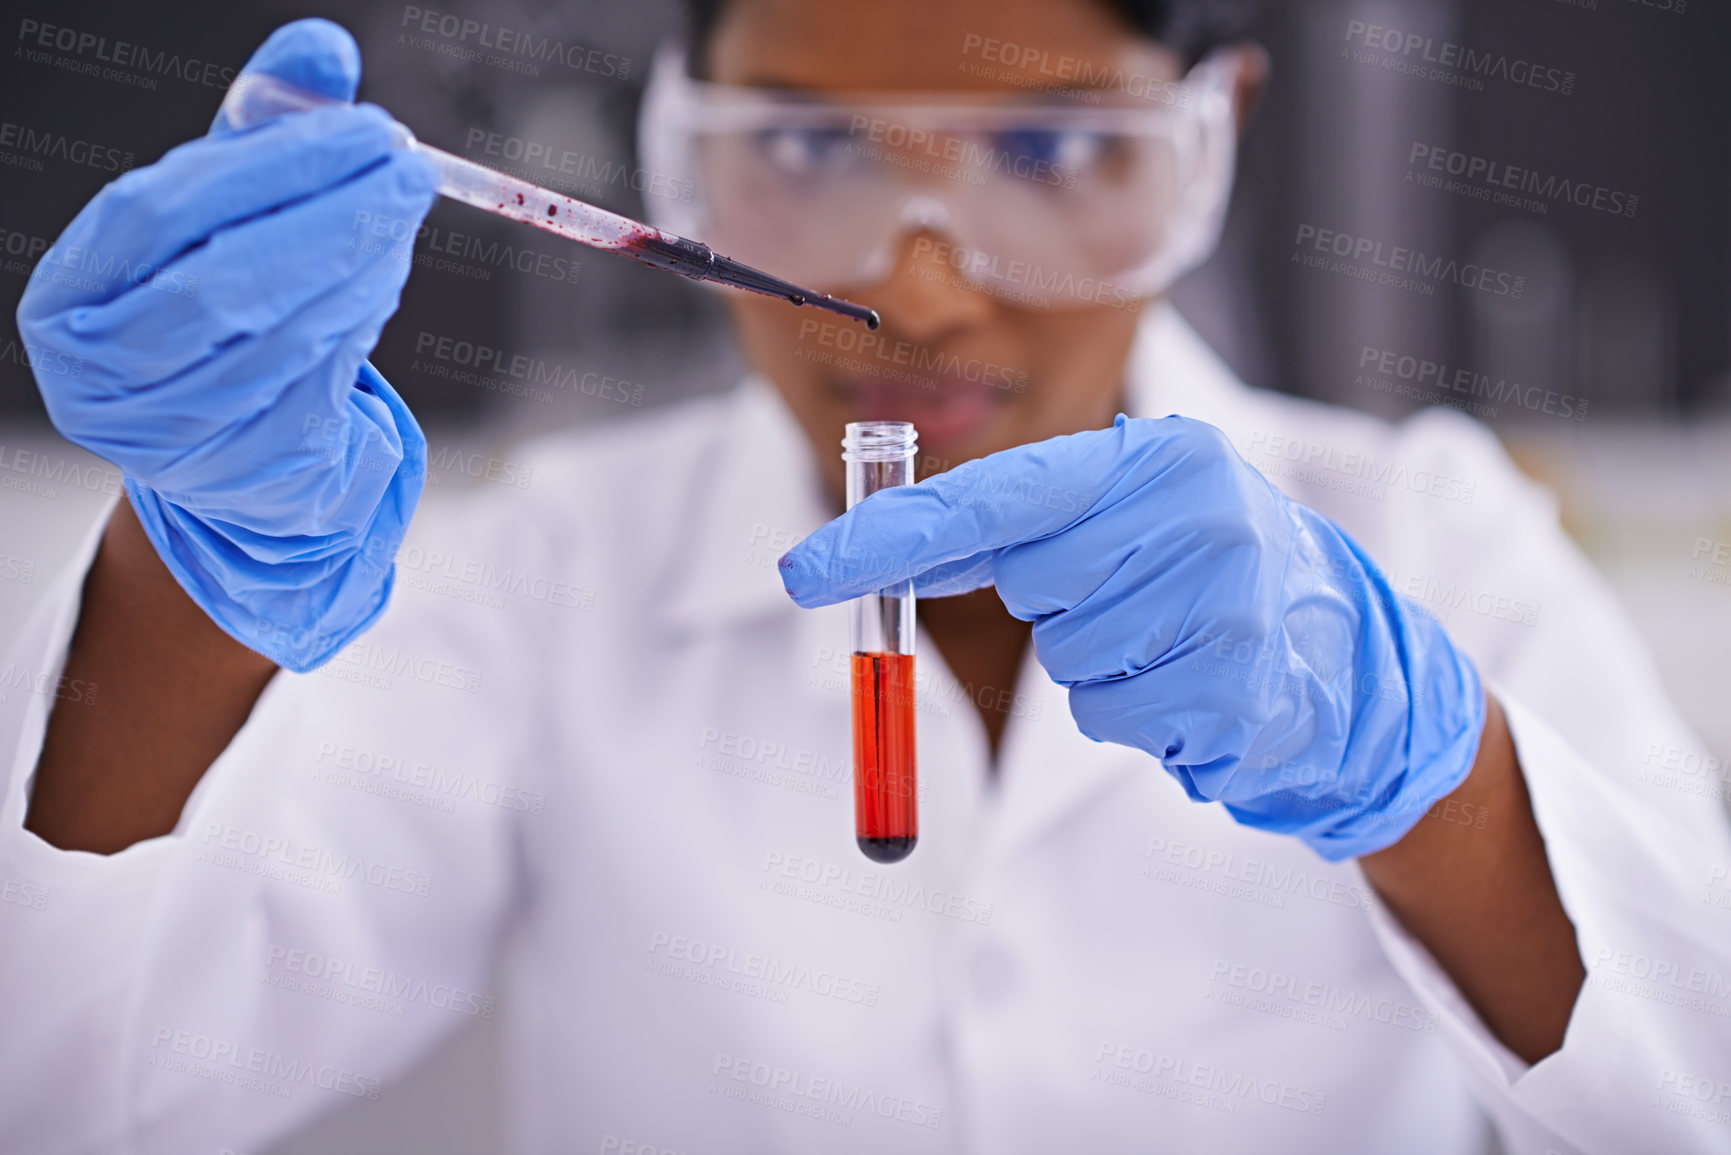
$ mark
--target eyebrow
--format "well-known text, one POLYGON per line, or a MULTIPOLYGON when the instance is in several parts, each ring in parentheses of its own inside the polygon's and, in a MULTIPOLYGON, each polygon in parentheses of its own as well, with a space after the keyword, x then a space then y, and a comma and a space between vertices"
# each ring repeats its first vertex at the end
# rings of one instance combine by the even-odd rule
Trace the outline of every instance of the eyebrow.
MULTIPOLYGON (((905 94, 912 97, 958 98, 986 99, 1000 97, 1015 98, 1018 103, 1040 104, 1039 94, 1014 86, 1002 88, 948 88, 830 89, 816 88, 783 78, 752 74, 739 81, 720 82, 709 79, 703 82, 721 87, 752 88, 793 96, 806 96, 828 100, 832 94, 844 97, 879 97, 905 94)), ((1090 85, 1064 88, 1058 91, 1077 92, 1110 92, 1118 90, 1114 85, 1090 85)), ((1183 78, 1164 83, 1181 84, 1183 78)))

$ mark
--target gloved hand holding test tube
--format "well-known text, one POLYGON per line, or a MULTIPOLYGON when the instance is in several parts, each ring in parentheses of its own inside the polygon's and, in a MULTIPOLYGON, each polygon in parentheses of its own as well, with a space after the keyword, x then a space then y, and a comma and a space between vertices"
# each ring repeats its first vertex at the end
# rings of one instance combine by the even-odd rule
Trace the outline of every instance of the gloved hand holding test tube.
MULTIPOLYGON (((801 287, 711 251, 707 245, 677 236, 421 143, 408 128, 398 123, 402 146, 432 161, 440 173, 439 195, 548 231, 593 248, 621 253, 640 262, 697 280, 713 282, 788 300, 796 306, 808 304, 862 322, 875 331, 880 321, 874 310, 801 287)), ((220 114, 229 129, 244 130, 292 112, 302 112, 343 102, 327 95, 303 89, 267 72, 244 72, 229 88, 220 114)))

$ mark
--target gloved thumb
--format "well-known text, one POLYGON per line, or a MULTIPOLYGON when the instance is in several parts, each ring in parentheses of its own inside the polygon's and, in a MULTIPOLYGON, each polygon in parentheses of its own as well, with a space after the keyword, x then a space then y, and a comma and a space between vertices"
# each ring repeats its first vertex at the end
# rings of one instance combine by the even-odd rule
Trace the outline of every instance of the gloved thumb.
MULTIPOLYGON (((306 90, 350 102, 355 98, 361 74, 361 60, 358 46, 352 36, 341 26, 322 18, 309 18, 292 22, 277 29, 254 53, 243 68, 241 73, 264 72, 306 90)), ((234 130, 220 110, 212 124, 211 135, 223 135, 234 130)))

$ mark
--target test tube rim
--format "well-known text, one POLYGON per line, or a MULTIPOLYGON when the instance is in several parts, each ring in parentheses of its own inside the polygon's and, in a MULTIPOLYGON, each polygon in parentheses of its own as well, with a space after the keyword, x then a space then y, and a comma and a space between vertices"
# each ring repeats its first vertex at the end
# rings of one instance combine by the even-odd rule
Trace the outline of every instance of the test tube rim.
POLYGON ((892 421, 848 422, 845 427, 845 435, 841 442, 844 462, 892 462, 911 458, 917 449, 917 431, 912 422, 892 421))

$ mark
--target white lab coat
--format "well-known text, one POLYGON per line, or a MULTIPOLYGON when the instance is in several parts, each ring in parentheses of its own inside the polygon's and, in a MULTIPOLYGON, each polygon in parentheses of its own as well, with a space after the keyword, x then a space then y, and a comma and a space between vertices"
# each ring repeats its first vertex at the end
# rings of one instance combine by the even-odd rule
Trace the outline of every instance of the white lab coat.
MULTIPOLYGON (((1725 780, 1663 698, 1653 667, 1611 596, 1559 530, 1553 500, 1515 471, 1490 435, 1452 412, 1430 411, 1400 426, 1243 387, 1170 309, 1146 319, 1131 365, 1129 403, 1138 416, 1182 412, 1214 423, 1288 491, 1340 522, 1466 647, 1506 705, 1552 865, 1590 973, 1560 1052, 1529 1070, 1489 1035, 1436 964, 1380 910, 1360 872, 1195 803, 1144 753, 1085 740, 1031 655, 1015 687, 958 687, 927 638, 919 640, 921 841, 902 865, 873 865, 852 842, 847 610, 799 611, 781 591, 774 558, 824 520, 807 443, 767 385, 532 445, 472 496, 433 492, 415 526, 386 618, 324 671, 276 677, 169 834, 110 857, 55 851, 20 827, 88 545, 22 641, 0 716, 12 755, 0 839, 0 1151, 200 1153, 250 1149, 348 1096, 372 1097, 450 1027, 477 1013, 504 1017, 512 1152, 1470 1152, 1494 1119, 1510 1152, 1701 1152, 1731 1149, 1731 843, 1717 798, 1725 780), (1010 710, 996 785, 970 693, 1010 710)), ((65 685, 58 708, 100 710, 103 690, 65 685)))

